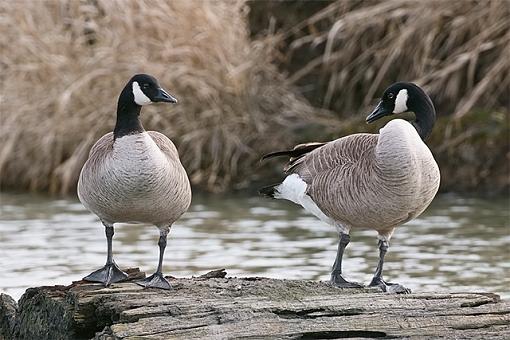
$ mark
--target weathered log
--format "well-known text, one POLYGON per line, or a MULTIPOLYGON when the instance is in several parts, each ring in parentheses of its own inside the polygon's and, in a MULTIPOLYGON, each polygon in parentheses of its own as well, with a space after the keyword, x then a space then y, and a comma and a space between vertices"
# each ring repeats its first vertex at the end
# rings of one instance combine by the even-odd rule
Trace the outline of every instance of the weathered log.
MULTIPOLYGON (((338 289, 325 282, 260 278, 224 278, 225 271, 215 271, 198 278, 184 279, 170 278, 174 289, 170 291, 143 288, 131 282, 117 283, 106 289, 99 284, 79 282, 66 286, 29 288, 22 297, 17 308, 5 295, 0 300, 0 334, 9 339, 171 339, 175 338, 190 339, 259 338, 300 339, 373 338, 398 338, 402 337, 433 338, 510 339, 510 303, 499 299, 498 295, 487 293, 423 293, 404 295, 385 294, 375 289, 338 289)), ((144 274, 131 269, 130 278, 140 277, 144 274)))
POLYGON ((0 294, 0 339, 6 338, 13 333, 15 324, 15 318, 17 309, 17 305, 15 301, 9 296, 5 294, 0 294))

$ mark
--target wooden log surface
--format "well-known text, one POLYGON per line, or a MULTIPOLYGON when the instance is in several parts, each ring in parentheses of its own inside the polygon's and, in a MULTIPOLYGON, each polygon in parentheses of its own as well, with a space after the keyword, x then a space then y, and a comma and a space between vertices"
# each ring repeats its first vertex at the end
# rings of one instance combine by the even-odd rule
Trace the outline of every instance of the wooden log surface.
MULTIPOLYGON (((491 293, 415 293, 407 295, 395 295, 383 293, 376 289, 338 289, 325 282, 260 278, 225 278, 225 271, 216 271, 197 278, 170 279, 173 290, 144 289, 132 282, 117 283, 105 288, 99 284, 76 282, 69 286, 54 286, 29 288, 17 304, 6 295, 0 295, 0 338, 11 339, 238 339, 326 339, 349 338, 407 338, 510 339, 510 303, 491 293)), ((130 270, 130 280, 145 275, 136 270, 130 270)))

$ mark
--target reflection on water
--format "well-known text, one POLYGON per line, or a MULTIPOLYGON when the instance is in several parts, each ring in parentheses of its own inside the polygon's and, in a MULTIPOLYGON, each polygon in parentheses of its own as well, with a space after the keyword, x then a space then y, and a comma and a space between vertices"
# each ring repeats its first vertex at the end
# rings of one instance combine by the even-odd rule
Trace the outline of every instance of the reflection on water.
MULTIPOLYGON (((171 229, 165 260, 165 273, 180 276, 197 275, 213 269, 226 268, 229 275, 245 276, 254 275, 278 278, 327 280, 336 252, 337 237, 333 228, 317 220, 289 202, 269 200, 257 197, 226 197, 195 195, 191 209, 171 229)), ((415 291, 493 291, 510 298, 510 264, 509 199, 481 199, 444 195, 437 197, 429 209, 419 218, 396 230, 386 259, 385 278, 404 284, 415 291)), ((66 284, 79 279, 104 264, 106 247, 104 230, 97 218, 86 210, 78 200, 66 199, 53 200, 47 197, 22 194, 2 193, 1 198, 0 237, 0 291, 19 298, 27 287, 43 285, 66 284)), ((157 246, 158 232, 154 226, 118 225, 115 230, 114 251, 116 262, 122 267, 139 267, 149 274, 157 265, 158 250, 157 246)), ((351 243, 348 247, 344 262, 344 271, 349 279, 367 284, 376 266, 378 251, 375 231, 351 231, 351 243)))

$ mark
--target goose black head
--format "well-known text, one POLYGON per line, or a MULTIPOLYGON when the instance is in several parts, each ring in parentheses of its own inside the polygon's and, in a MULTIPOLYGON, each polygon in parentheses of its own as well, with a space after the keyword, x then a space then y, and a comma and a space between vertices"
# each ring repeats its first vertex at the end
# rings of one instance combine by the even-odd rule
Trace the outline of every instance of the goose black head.
POLYGON ((138 74, 133 76, 126 86, 131 88, 131 92, 135 103, 140 106, 142 106, 157 102, 177 103, 177 99, 176 99, 163 89, 162 89, 157 80, 153 77, 149 75, 145 74, 138 74))
POLYGON ((416 119, 412 124, 414 125, 422 139, 427 138, 430 134, 436 118, 434 106, 430 98, 420 87, 413 83, 403 82, 397 82, 388 87, 385 91, 378 104, 371 114, 368 115, 366 119, 367 123, 371 123, 385 116, 407 112, 411 111, 415 113, 416 119))
POLYGON ((137 74, 130 79, 122 91, 119 97, 117 109, 117 120, 114 132, 115 139, 119 138, 126 135, 143 132, 144 130, 139 118, 140 111, 142 106, 158 102, 177 103, 177 100, 162 88, 154 77, 146 74, 137 74))

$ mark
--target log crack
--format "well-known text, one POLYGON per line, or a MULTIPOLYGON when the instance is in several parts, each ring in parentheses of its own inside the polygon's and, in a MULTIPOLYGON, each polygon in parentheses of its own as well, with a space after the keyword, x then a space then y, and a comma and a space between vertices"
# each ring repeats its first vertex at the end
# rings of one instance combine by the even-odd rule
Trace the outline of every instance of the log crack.
POLYGON ((282 318, 291 319, 310 319, 326 317, 351 316, 363 314, 364 310, 360 308, 356 308, 337 310, 327 310, 323 308, 318 308, 316 309, 292 310, 277 310, 271 311, 275 314, 282 318))

